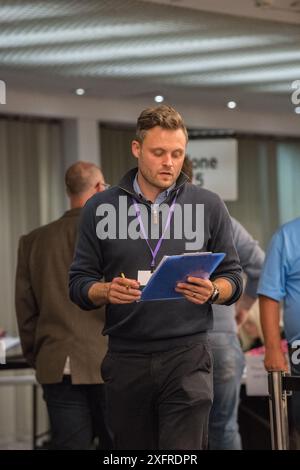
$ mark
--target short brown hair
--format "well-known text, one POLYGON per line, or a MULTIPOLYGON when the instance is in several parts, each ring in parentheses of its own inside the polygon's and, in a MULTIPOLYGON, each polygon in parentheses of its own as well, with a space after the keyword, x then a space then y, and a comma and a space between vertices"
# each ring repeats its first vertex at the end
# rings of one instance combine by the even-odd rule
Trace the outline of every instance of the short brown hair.
POLYGON ((160 105, 160 106, 148 108, 142 111, 137 121, 136 132, 136 138, 141 144, 147 131, 154 127, 159 126, 165 129, 173 130, 182 129, 186 137, 187 142, 188 140, 188 134, 183 119, 179 113, 175 109, 168 105, 160 105))
POLYGON ((68 195, 80 195, 84 193, 89 190, 94 183, 97 176, 97 173, 101 171, 99 167, 93 163, 81 161, 78 161, 69 167, 65 175, 65 182, 68 195))

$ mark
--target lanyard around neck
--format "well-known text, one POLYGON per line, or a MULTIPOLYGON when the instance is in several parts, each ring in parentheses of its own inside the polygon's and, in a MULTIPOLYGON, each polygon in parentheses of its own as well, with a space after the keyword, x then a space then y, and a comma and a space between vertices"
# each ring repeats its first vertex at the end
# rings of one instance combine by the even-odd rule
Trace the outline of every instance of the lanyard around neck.
POLYGON ((155 247, 154 251, 149 242, 144 225, 142 219, 140 209, 138 204, 134 198, 132 198, 136 213, 137 218, 140 224, 141 230, 144 238, 147 244, 152 255, 151 268, 152 272, 155 268, 155 263, 156 255, 157 255, 159 251, 166 232, 170 225, 171 220, 175 209, 175 205, 178 193, 177 191, 176 194, 172 203, 169 209, 168 215, 165 227, 163 231, 162 235, 159 240, 155 247))

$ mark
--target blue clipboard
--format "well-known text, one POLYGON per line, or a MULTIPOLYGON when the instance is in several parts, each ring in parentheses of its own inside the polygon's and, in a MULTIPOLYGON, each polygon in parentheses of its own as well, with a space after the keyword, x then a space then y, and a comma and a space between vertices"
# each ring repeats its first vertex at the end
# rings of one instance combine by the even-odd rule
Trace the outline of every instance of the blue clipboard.
POLYGON ((144 288, 143 288, 140 301, 161 300, 165 300, 184 299, 183 295, 175 291, 176 284, 181 281, 186 282, 188 276, 192 276, 202 278, 207 280, 210 276, 225 257, 225 253, 219 253, 203 252, 169 256, 165 256, 160 263, 144 288))

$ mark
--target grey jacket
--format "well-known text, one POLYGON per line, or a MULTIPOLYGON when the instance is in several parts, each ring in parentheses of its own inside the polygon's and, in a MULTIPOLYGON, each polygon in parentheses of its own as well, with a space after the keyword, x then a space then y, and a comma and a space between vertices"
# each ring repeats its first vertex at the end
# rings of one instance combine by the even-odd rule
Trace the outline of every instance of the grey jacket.
MULTIPOLYGON (((233 238, 238 255, 240 259, 240 263, 246 276, 246 283, 244 291, 246 294, 253 298, 257 297, 256 293, 259 279, 265 255, 258 243, 237 220, 232 217, 233 238)), ((213 332, 236 332, 237 328, 235 317, 235 306, 213 305, 214 321, 213 332)))

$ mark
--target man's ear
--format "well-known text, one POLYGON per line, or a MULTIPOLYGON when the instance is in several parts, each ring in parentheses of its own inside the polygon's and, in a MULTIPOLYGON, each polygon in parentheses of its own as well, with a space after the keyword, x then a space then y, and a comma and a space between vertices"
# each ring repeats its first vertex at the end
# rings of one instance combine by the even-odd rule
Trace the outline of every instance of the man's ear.
POLYGON ((132 143, 132 153, 134 157, 138 159, 140 156, 141 145, 140 144, 137 140, 133 140, 132 143))
POLYGON ((100 182, 98 182, 95 186, 94 188, 96 193, 101 192, 105 189, 102 189, 102 186, 100 182))

